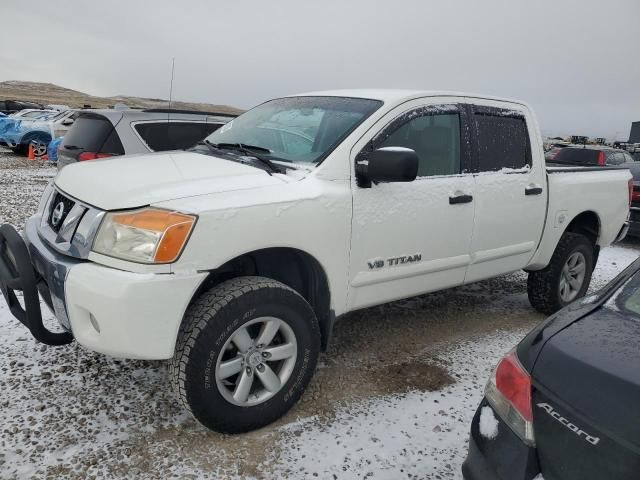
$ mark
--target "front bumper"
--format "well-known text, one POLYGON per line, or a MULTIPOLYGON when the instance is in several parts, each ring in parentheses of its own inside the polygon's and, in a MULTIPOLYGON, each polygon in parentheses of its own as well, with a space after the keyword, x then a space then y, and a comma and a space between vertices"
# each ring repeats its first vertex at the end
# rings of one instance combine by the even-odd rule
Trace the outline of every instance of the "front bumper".
POLYGON ((122 358, 153 359, 167 359, 173 357, 178 330, 190 301, 207 274, 197 273, 186 275, 171 274, 133 273, 114 269, 90 262, 86 262, 70 268, 65 285, 66 291, 67 309, 73 334, 78 343, 94 351, 122 358))
POLYGON ((173 356, 178 329, 190 301, 207 274, 203 273, 175 274, 135 273, 115 269, 84 260, 78 260, 55 251, 45 244, 38 233, 39 217, 32 217, 27 221, 24 238, 35 275, 38 292, 60 323, 81 345, 98 352, 122 358, 153 359, 167 359, 173 356))
POLYGON ((474 416, 472 421, 468 455, 462 467, 463 479, 468 480, 533 480, 540 472, 536 449, 525 445, 520 439, 494 411, 495 416, 498 421, 498 433, 495 438, 490 439, 480 433, 479 420, 481 412, 484 407, 492 408, 484 398, 474 416))

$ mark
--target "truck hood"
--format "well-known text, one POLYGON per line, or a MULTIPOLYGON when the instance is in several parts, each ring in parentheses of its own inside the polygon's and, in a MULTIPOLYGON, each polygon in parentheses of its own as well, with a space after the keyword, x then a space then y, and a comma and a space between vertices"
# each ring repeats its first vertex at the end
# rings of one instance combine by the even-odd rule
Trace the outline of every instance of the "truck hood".
POLYGON ((262 169, 217 157, 193 152, 174 151, 140 155, 124 156, 113 158, 83 162, 64 167, 55 178, 55 184, 61 190, 83 202, 105 210, 111 210, 140 207, 159 202, 200 195, 255 188, 281 184, 288 181, 284 175, 270 175, 262 169))

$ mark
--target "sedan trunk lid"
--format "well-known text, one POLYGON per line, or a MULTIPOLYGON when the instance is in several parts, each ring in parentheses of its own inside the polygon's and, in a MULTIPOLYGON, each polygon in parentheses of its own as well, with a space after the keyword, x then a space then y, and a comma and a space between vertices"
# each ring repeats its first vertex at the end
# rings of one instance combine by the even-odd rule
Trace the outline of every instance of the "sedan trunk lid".
POLYGON ((534 388, 533 397, 534 428, 539 459, 545 479, 584 480, 611 478, 618 480, 637 479, 640 471, 640 331, 640 278, 637 274, 600 308, 558 332, 544 344, 532 372, 534 388))

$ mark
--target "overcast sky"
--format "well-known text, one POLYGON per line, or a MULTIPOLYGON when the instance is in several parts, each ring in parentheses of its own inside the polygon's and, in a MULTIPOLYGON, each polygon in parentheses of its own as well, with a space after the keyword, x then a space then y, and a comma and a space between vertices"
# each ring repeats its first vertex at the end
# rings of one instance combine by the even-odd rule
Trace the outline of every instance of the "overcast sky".
POLYGON ((176 57, 174 99, 225 104, 246 108, 273 97, 319 89, 374 87, 471 91, 526 100, 534 107, 545 134, 582 134, 627 139, 631 121, 640 119, 640 0, 478 0, 304 1, 300 0, 166 1, 102 1, 0 0, 0 80, 24 80, 48 82, 98 95, 129 95, 168 98, 171 58, 176 57))

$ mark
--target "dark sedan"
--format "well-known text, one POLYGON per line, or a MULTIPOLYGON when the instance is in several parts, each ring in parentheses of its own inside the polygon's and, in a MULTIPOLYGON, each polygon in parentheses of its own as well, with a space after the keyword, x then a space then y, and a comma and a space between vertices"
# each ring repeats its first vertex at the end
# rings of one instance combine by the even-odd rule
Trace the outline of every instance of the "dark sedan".
POLYGON ((529 333, 517 347, 500 361, 486 387, 485 394, 472 422, 468 456, 463 466, 463 477, 470 480, 638 480, 640 474, 640 258, 598 293, 567 306, 529 333))

